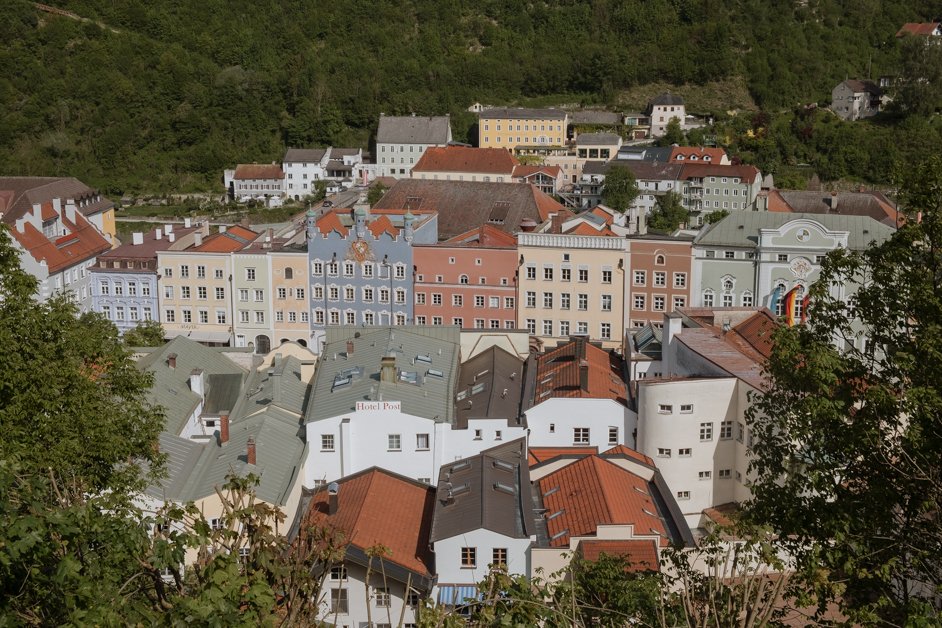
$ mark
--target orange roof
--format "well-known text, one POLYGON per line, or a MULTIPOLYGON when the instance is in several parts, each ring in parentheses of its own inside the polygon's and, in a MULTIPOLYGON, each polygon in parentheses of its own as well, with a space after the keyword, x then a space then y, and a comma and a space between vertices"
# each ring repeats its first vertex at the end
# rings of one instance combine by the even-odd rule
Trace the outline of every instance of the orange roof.
POLYGON ((626 405, 627 389, 623 376, 623 362, 620 357, 589 343, 583 338, 577 338, 545 353, 537 359, 537 385, 534 394, 534 403, 538 403, 547 398, 609 398, 626 405))
POLYGON ((393 225, 388 216, 383 215, 369 223, 368 227, 369 231, 373 234, 374 238, 378 238, 385 233, 389 235, 393 238, 397 237, 398 233, 398 229, 393 225))
POLYGON ((577 549, 585 561, 596 562, 602 554, 615 557, 623 557, 627 560, 626 572, 659 571, 659 562, 657 546, 653 539, 640 539, 636 540, 581 540, 577 549))
POLYGON ((860 216, 868 216, 887 225, 895 227, 902 223, 904 218, 886 196, 881 193, 872 191, 846 192, 837 193, 772 189, 766 193, 768 211, 776 212, 851 215, 860 216))
POLYGON ((332 515, 328 515, 329 499, 327 489, 323 488, 313 496, 304 520, 307 525, 329 525, 344 532, 347 543, 363 551, 376 545, 383 545, 390 551, 383 560, 395 563, 423 576, 432 577, 432 556, 429 546, 429 533, 434 505, 434 490, 407 478, 374 467, 338 481, 339 487, 337 511, 332 515))
POLYGON ((252 240, 258 237, 259 233, 241 225, 234 225, 227 228, 226 234, 227 233, 246 240, 252 240))
POLYGON ((559 166, 541 165, 517 165, 513 171, 513 176, 516 178, 527 178, 542 173, 553 178, 557 178, 561 174, 561 169, 559 166))
MULTIPOLYGON (((17 229, 15 225, 9 225, 10 233, 29 254, 37 261, 46 261, 49 273, 54 273, 91 258, 110 249, 111 245, 93 225, 77 209, 74 223, 66 218, 64 210, 60 215, 60 221, 68 233, 53 240, 51 240, 29 222, 24 223, 22 232, 17 229)), ((45 221, 50 210, 54 216, 55 212, 50 202, 48 208, 43 204, 41 215, 45 221)))
POLYGON ((924 36, 933 35, 940 26, 940 22, 931 22, 929 23, 905 23, 896 34, 897 37, 901 37, 905 35, 922 35, 924 36))
POLYGON ((535 185, 529 184, 533 189, 534 197, 540 217, 542 221, 548 220, 552 214, 562 212, 566 218, 571 218, 574 214, 550 196, 545 194, 537 189, 535 185))
POLYGON ((584 221, 580 221, 579 224, 564 232, 568 234, 590 236, 617 236, 609 227, 604 226, 600 229, 584 221))
POLYGON ((322 235, 327 235, 335 231, 343 237, 347 236, 350 230, 342 224, 336 211, 330 211, 321 216, 317 221, 316 224, 322 235))
POLYGON ((613 224, 614 219, 612 214, 597 206, 591 210, 590 213, 601 218, 609 225, 613 224))
POLYGON ((658 514, 657 507, 649 492, 648 481, 598 456, 587 456, 538 480, 544 506, 547 510, 546 522, 551 547, 568 547, 570 536, 595 536, 599 525, 622 525, 633 524, 635 535, 659 535, 662 546, 669 543, 665 523, 658 514))
POLYGON ((623 455, 639 461, 649 466, 654 467, 655 465, 654 461, 649 457, 641 453, 622 444, 613 447, 606 451, 602 452, 601 456, 618 456, 623 455))
POLYGON ((506 150, 498 148, 476 148, 460 146, 429 147, 413 168, 413 172, 469 172, 487 174, 501 174, 512 175, 514 168, 520 164, 513 155, 506 150))
POLYGON ((219 253, 233 252, 241 250, 249 245, 259 234, 246 228, 239 226, 235 226, 224 232, 214 234, 205 239, 202 245, 193 248, 192 251, 219 253))
POLYGON ((532 467, 539 464, 561 456, 578 456, 593 455, 598 453, 597 447, 531 447, 528 451, 528 465, 532 467))
POLYGON ((238 164, 235 170, 234 179, 247 180, 274 179, 284 179, 284 174, 280 166, 276 164, 238 164))
POLYGON ((720 148, 708 148, 680 146, 674 146, 672 150, 668 161, 690 161, 692 157, 696 157, 696 161, 703 161, 705 157, 709 157, 708 162, 719 164, 723 159, 727 157, 726 152, 720 148))
POLYGON ((452 245, 477 246, 499 248, 516 248, 516 237, 492 225, 486 224, 480 226, 472 229, 448 239, 439 245, 452 245))

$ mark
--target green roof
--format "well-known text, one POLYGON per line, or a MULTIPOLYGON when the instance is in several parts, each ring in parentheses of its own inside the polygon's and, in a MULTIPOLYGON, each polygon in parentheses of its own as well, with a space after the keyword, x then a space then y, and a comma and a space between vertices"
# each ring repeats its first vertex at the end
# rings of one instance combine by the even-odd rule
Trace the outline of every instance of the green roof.
POLYGON ((694 240, 694 246, 725 246, 755 248, 758 243, 760 229, 776 229, 787 223, 798 220, 805 220, 818 223, 830 231, 848 231, 848 248, 852 250, 864 250, 874 241, 880 243, 890 238, 895 230, 867 216, 856 216, 832 214, 818 214, 775 212, 733 212, 719 222, 704 228, 694 240))
POLYGON ((305 422, 318 421, 354 411, 356 402, 372 400, 401 401, 403 413, 454 424, 454 390, 460 351, 458 327, 444 327, 410 326, 406 327, 349 327, 327 328, 330 333, 315 375, 312 396, 305 415, 305 422), (380 382, 381 358, 393 355, 397 371, 395 382, 380 382), (353 355, 347 355, 347 341, 354 342, 353 355))

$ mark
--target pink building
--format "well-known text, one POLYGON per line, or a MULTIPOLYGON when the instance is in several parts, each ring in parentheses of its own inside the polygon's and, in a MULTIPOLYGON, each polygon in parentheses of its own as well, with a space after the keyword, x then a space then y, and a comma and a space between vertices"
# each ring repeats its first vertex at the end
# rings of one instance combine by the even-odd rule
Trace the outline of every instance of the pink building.
POLYGON ((661 236, 630 236, 627 302, 625 304, 628 328, 641 327, 650 322, 660 326, 663 322, 664 314, 690 305, 691 264, 691 240, 661 236))
POLYGON ((415 283, 414 290, 416 324, 457 325, 463 328, 515 329, 517 316, 516 285, 517 252, 515 237, 487 223, 438 244, 414 246, 415 283))

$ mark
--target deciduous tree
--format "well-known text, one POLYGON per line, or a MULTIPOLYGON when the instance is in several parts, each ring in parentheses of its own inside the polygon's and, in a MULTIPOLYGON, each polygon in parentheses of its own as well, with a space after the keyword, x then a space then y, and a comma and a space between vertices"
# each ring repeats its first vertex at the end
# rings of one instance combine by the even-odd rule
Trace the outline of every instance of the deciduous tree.
POLYGON ((609 168, 606 174, 602 195, 603 203, 609 207, 621 213, 626 213, 640 192, 634 175, 626 166, 614 165, 609 168))

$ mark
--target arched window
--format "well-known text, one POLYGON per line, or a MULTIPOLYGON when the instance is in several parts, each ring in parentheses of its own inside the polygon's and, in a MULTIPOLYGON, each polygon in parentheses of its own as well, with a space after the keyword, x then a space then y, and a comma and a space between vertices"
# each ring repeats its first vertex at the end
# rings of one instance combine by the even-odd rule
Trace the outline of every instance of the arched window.
POLYGON ((754 299, 753 295, 751 291, 744 291, 741 298, 741 303, 743 307, 753 307, 754 303, 754 299))
POLYGON ((666 261, 666 257, 662 254, 658 254, 655 258, 655 264, 660 266, 665 265, 666 261))
POLYGON ((713 290, 708 289, 703 292, 702 296, 702 300, 703 306, 708 307, 712 307, 714 304, 714 298, 715 296, 713 290))
POLYGON ((290 268, 285 268, 284 275, 286 280, 287 279, 293 279, 293 269, 289 267, 290 268))
POLYGON ((459 278, 459 283, 462 284, 469 284, 469 277, 466 275, 462 274, 459 278))
POLYGON ((734 282, 732 278, 727 277, 722 280, 722 286, 724 291, 732 291, 734 288, 734 282))
POLYGON ((258 335, 255 339, 255 353, 261 355, 265 355, 271 351, 271 341, 267 335, 258 335))

